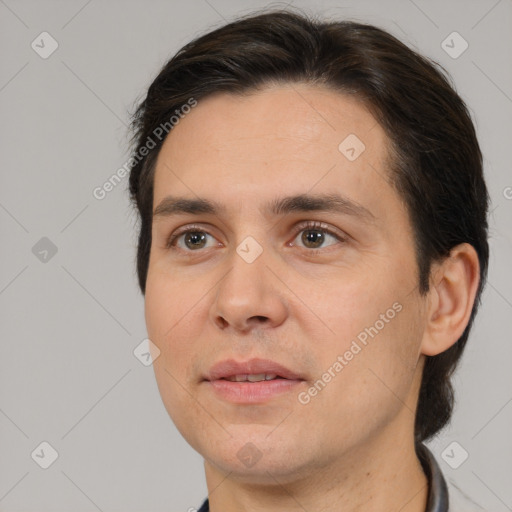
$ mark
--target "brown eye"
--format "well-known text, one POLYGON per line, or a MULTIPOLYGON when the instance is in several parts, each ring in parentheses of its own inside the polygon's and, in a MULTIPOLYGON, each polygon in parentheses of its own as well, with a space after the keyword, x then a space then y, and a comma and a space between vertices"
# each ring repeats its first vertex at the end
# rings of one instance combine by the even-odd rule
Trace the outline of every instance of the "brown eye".
POLYGON ((302 233, 301 240, 304 245, 309 248, 317 249, 317 248, 321 247, 325 239, 325 234, 320 230, 303 230, 302 233))
POLYGON ((191 252, 207 247, 208 237, 213 238, 210 234, 205 231, 196 229, 188 229, 172 236, 167 245, 169 249, 176 247, 181 250, 191 252))
POLYGON ((297 227, 297 235, 294 240, 294 241, 300 238, 300 242, 299 246, 303 248, 310 249, 311 251, 320 250, 345 241, 345 238, 340 234, 334 232, 333 230, 329 229, 323 225, 313 221, 309 221, 308 223, 297 227), (330 239, 332 243, 327 243, 330 239))
POLYGON ((203 248, 206 244, 206 234, 203 232, 192 231, 186 233, 184 237, 184 243, 187 247, 192 249, 203 248))

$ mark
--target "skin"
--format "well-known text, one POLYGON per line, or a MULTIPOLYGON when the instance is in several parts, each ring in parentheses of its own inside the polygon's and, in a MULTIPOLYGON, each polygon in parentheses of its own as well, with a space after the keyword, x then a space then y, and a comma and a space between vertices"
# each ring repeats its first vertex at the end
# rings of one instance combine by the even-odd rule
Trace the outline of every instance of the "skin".
POLYGON ((478 283, 478 260, 474 249, 466 243, 456 247, 445 261, 434 264, 429 294, 419 295, 418 274, 409 215, 401 199, 387 181, 386 160, 387 137, 368 110, 354 98, 317 86, 297 84, 269 87, 242 97, 222 93, 205 98, 174 127, 161 149, 155 171, 154 208, 168 195, 213 199, 226 206, 226 213, 155 217, 144 308, 149 337, 161 352, 153 365, 163 403, 182 435, 203 457, 212 512, 243 510, 391 511, 420 512, 426 507, 427 481, 414 450, 414 415, 425 356, 440 353, 457 341, 468 322, 478 283), (243 361, 255 357, 273 359, 305 377, 297 389, 258 405, 236 405, 217 397, 201 378, 214 363, 230 358, 243 361), (372 212, 370 219, 330 212, 295 212, 277 217, 260 210, 267 201, 286 195, 331 193, 336 191, 372 212), (305 405, 296 396, 308 390, 347 351, 359 333, 371 326, 397 302, 402 309, 305 405), (305 221, 320 221, 342 237, 341 241, 326 233, 323 242, 307 245, 308 228, 294 229, 305 221), (170 236, 188 225, 207 234, 207 244, 198 248, 181 236, 174 248, 166 245, 170 236), (235 250, 248 235, 254 238, 264 250, 254 262, 248 264, 235 250), (365 151, 352 162, 337 147, 351 133, 365 143, 365 151), (249 468, 236 455, 248 443, 261 459, 249 468))

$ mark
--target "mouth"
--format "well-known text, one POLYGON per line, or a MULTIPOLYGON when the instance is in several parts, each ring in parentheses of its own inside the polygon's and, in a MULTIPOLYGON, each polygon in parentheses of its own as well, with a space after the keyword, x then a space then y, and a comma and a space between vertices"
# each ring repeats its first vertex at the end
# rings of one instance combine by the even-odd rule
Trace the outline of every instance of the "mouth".
POLYGON ((261 359, 252 359, 241 363, 231 359, 216 363, 204 377, 204 382, 218 398, 237 404, 248 404, 263 403, 283 394, 288 393, 305 381, 303 376, 274 361, 261 359))
POLYGON ((259 374, 243 374, 230 376, 221 380, 227 380, 233 382, 258 382, 279 379, 284 379, 276 374, 268 374, 263 373, 259 374))

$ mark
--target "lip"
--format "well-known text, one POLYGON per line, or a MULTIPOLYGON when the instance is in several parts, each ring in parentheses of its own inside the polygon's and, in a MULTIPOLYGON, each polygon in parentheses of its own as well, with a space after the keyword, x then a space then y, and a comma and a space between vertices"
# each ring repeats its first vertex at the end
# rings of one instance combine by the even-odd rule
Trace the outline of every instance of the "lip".
POLYGON ((204 377, 204 383, 220 398, 238 404, 252 404, 266 402, 278 396, 289 392, 306 380, 299 374, 274 361, 256 358, 243 362, 239 362, 233 359, 224 360, 213 365, 204 377), (256 374, 264 374, 277 374, 278 379, 255 382, 237 382, 224 380, 235 375, 256 374))
POLYGON ((205 376, 205 380, 212 381, 229 378, 236 375, 251 374, 275 374, 283 379, 294 380, 304 380, 301 376, 275 361, 263 359, 255 358, 244 362, 238 362, 233 359, 224 360, 212 366, 205 376))

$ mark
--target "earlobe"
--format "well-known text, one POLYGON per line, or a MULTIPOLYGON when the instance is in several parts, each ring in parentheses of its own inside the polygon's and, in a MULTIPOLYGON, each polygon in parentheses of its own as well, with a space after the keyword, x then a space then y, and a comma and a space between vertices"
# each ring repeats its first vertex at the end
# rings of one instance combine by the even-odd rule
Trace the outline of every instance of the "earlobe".
POLYGON ((474 247, 466 243, 458 245, 451 250, 450 255, 441 262, 435 264, 431 274, 431 280, 425 330, 420 353, 430 356, 434 356, 450 348, 462 335, 469 321, 473 307, 479 283, 479 263, 478 256, 474 247))

